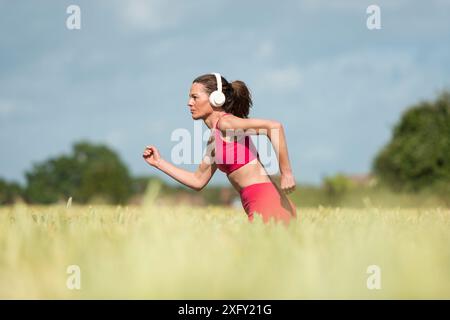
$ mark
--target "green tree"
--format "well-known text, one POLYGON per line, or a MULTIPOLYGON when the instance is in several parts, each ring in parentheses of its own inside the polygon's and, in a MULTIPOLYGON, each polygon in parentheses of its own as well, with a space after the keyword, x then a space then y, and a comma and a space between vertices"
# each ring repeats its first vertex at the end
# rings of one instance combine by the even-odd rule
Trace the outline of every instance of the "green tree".
POLYGON ((429 188, 447 186, 450 182, 450 93, 444 90, 433 103, 425 101, 413 106, 404 113, 400 121, 394 128, 391 141, 381 150, 374 160, 373 165, 373 170, 383 183, 398 191, 417 191, 429 188))
POLYGON ((12 182, 8 182, 5 180, 0 178, 0 205, 10 204, 14 203, 17 198, 22 197, 23 190, 19 184, 12 182))
POLYGON ((336 174, 336 175, 323 178, 323 187, 327 196, 328 200, 332 204, 337 204, 344 197, 347 192, 351 190, 352 186, 352 182, 343 174, 336 174))
POLYGON ((94 145, 87 142, 79 142, 74 145, 72 154, 68 156, 65 155, 36 164, 31 171, 26 173, 27 187, 25 192, 27 200, 31 202, 44 203, 53 203, 61 199, 66 199, 70 196, 82 204, 97 198, 101 198, 108 202, 117 203, 125 203, 131 195, 132 187, 132 179, 130 178, 128 170, 114 151, 103 145, 94 145))

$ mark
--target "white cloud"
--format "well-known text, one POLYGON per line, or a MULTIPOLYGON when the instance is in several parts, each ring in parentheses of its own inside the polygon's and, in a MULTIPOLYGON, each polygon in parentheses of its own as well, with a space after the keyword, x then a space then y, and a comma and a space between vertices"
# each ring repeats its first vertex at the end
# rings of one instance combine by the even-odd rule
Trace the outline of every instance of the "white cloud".
POLYGON ((16 107, 12 102, 8 101, 0 101, 0 117, 6 117, 13 113, 16 109, 16 107))
MULTIPOLYGON (((379 0, 375 1, 369 0, 348 0, 340 1, 318 0, 302 0, 297 3, 302 9, 306 9, 311 11, 328 10, 337 10, 354 11, 367 8, 370 4, 375 4, 383 8, 390 9, 395 9, 404 7, 410 4, 411 1, 405 0, 398 0, 394 1, 388 0, 379 0)), ((361 14, 366 14, 364 9, 361 14)))
POLYGON ((179 25, 186 18, 190 11, 188 2, 181 2, 174 4, 173 2, 162 0, 131 0, 129 1, 124 1, 116 2, 119 16, 123 22, 134 30, 151 31, 159 31, 163 29, 175 27, 179 25))
POLYGON ((22 116, 26 115, 31 117, 34 111, 32 107, 32 105, 29 101, 23 100, 12 99, 10 100, 0 100, 0 119, 6 119, 12 116, 18 116, 16 115, 22 116))
POLYGON ((264 59, 270 58, 273 56, 275 49, 273 42, 268 40, 267 40, 260 42, 256 49, 255 54, 257 58, 264 59))
POLYGON ((157 30, 175 24, 177 20, 175 16, 171 15, 167 16, 167 8, 164 8, 164 2, 158 1, 132 0, 128 4, 122 12, 124 16, 122 16, 129 25, 138 29, 157 30))
POLYGON ((376 100, 379 111, 393 112, 404 107, 404 103, 423 90, 427 83, 427 76, 439 79, 440 70, 434 69, 422 70, 415 57, 414 52, 407 51, 377 50, 357 50, 320 60, 300 68, 300 72, 304 77, 304 96, 312 103, 326 107, 331 115, 338 115, 345 116, 359 110, 368 109, 376 100), (394 106, 397 110, 393 110, 394 106))
POLYGON ((126 141, 126 137, 124 133, 120 131, 112 131, 107 134, 105 139, 106 143, 114 147, 114 148, 118 148, 123 147, 126 141))
POLYGON ((282 93, 297 90, 301 87, 303 82, 303 78, 297 66, 292 65, 285 67, 281 68, 277 68, 271 69, 264 71, 263 75, 257 80, 255 85, 258 89, 263 91, 265 90, 269 91, 282 93))

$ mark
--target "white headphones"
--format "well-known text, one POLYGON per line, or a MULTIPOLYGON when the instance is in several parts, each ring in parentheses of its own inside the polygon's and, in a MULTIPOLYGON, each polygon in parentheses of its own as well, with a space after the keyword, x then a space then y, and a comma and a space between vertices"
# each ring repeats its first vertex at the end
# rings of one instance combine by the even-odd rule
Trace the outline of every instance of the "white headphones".
POLYGON ((224 105, 226 98, 222 91, 222 86, 221 75, 218 73, 211 73, 216 76, 217 86, 217 90, 211 93, 209 97, 209 100, 212 106, 217 107, 224 105))

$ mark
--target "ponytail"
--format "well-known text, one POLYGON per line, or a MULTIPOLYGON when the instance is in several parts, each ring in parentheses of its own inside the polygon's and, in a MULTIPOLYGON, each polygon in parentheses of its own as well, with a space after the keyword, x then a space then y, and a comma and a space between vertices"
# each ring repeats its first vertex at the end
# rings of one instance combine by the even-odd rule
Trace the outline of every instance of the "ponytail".
MULTIPOLYGON (((222 83, 222 91, 226 98, 224 105, 222 107, 225 112, 230 113, 238 117, 243 118, 248 118, 249 113, 251 108, 253 104, 251 94, 248 88, 244 82, 239 80, 236 80, 230 83, 223 77, 221 77, 222 83)), ((211 74, 206 74, 196 78, 192 83, 199 83, 203 84, 208 95, 217 89, 217 85, 215 76, 211 74)))
POLYGON ((223 106, 224 110, 238 117, 244 118, 248 118, 249 112, 253 104, 251 94, 248 88, 244 82, 239 80, 236 80, 231 83, 231 90, 230 100, 227 99, 225 105, 223 106))

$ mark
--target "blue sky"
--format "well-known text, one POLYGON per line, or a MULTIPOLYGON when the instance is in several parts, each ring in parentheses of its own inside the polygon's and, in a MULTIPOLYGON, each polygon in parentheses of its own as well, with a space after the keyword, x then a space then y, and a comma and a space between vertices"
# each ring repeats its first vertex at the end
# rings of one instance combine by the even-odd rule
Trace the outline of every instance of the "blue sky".
MULTIPOLYGON (((251 117, 274 119, 284 123, 292 166, 298 183, 319 183, 324 176, 342 172, 351 174, 369 172, 373 158, 381 147, 389 140, 392 128, 407 107, 423 99, 433 99, 443 88, 450 88, 450 1, 331 1, 319 0, 297 1, 139 1, 38 1, 19 1, 0 1, 0 140, 1 154, 0 177, 24 183, 24 171, 32 169, 32 164, 70 151, 73 142, 85 139, 97 143, 105 143, 117 151, 133 175, 156 174, 171 182, 170 178, 148 166, 141 158, 143 148, 150 144, 157 146, 167 160, 175 143, 169 138, 175 129, 184 128, 194 133, 194 124, 186 105, 191 81, 200 74, 220 71, 229 81, 238 79, 246 82, 253 94, 254 104, 251 117), (68 30, 66 7, 76 3, 81 9, 81 30, 68 30), (376 3, 381 9, 381 30, 368 30, 366 7, 376 3)), ((226 183, 226 176, 218 170, 210 183, 226 183)), ((180 165, 194 171, 197 165, 180 165)))

